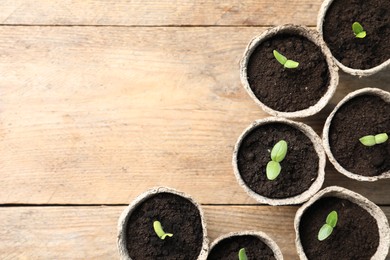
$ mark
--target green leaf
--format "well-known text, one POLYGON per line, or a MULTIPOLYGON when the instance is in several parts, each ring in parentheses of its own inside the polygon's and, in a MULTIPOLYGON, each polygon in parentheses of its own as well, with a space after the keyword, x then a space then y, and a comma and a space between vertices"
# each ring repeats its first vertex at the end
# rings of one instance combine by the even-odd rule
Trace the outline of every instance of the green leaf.
POLYGON ((160 222, 158 221, 154 221, 153 223, 153 227, 155 232, 159 238, 163 240, 168 236, 168 237, 172 237, 174 235, 170 233, 165 233, 160 222))
POLYGON ((169 237, 172 237, 174 235, 170 233, 166 233, 160 237, 163 241, 167 236, 169 237))
POLYGON ((275 49, 273 52, 274 56, 279 63, 283 65, 285 65, 285 64, 287 60, 288 59, 277 51, 275 49))
POLYGON ((333 231, 333 227, 332 227, 328 224, 324 224, 319 231, 318 236, 318 240, 321 241, 322 241, 329 237, 333 231))
POLYGON ((285 64, 284 65, 285 68, 291 68, 289 69, 293 68, 297 68, 299 65, 299 63, 295 61, 291 60, 287 60, 285 64))
POLYGON ((279 163, 274 161, 269 161, 266 167, 266 173, 268 180, 273 180, 277 178, 281 171, 281 167, 279 163))
POLYGON ((245 248, 241 248, 239 251, 238 257, 239 255, 239 260, 245 260, 249 259, 247 257, 245 248))
POLYGON ((277 51, 275 49, 273 52, 274 56, 278 62, 284 66, 286 68, 297 68, 299 65, 299 63, 295 61, 291 60, 289 60, 284 56, 277 51))
POLYGON ((271 154, 271 159, 276 162, 280 162, 285 158, 287 151, 287 142, 283 140, 281 140, 277 143, 276 143, 272 149, 271 154))
POLYGON ((355 34, 357 34, 365 30, 363 28, 362 25, 358 22, 354 22, 352 25, 352 29, 355 34))
POLYGON ((376 144, 380 144, 386 142, 388 140, 388 136, 387 133, 383 133, 375 135, 375 142, 376 144))
POLYGON ((336 211, 333 211, 329 213, 326 219, 326 223, 332 227, 333 229, 336 225, 338 220, 338 215, 336 211))
POLYGON ((368 136, 361 137, 359 140, 363 145, 368 146, 372 146, 376 144, 375 137, 376 136, 370 135, 366 135, 368 136))
POLYGON ((366 31, 362 31, 364 32, 361 32, 357 34, 356 35, 357 38, 365 38, 366 36, 366 31))
POLYGON ((360 23, 356 22, 354 22, 352 26, 352 29, 354 33, 357 38, 362 38, 366 37, 366 31, 365 33, 364 29, 360 23))

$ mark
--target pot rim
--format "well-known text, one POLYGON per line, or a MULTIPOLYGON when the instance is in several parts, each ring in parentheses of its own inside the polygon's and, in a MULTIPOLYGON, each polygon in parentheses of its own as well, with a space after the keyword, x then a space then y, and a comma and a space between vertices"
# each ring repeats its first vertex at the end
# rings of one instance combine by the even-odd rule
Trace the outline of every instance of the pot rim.
POLYGON ((245 231, 231 232, 220 236, 212 242, 210 248, 209 252, 211 253, 212 249, 219 243, 223 240, 232 237, 249 235, 250 236, 254 236, 258 238, 268 246, 273 252, 275 256, 276 260, 283 260, 283 256, 281 251, 279 247, 275 241, 265 233, 260 231, 250 230, 245 231))
POLYGON ((267 117, 267 118, 256 120, 249 125, 242 133, 239 137, 234 148, 232 162, 234 174, 240 186, 245 190, 247 194, 258 202, 271 205, 290 205, 302 203, 306 201, 321 189, 324 181, 326 160, 325 152, 322 146, 322 143, 320 138, 311 127, 303 123, 293 121, 288 119, 275 117, 267 117), (319 158, 318 174, 316 179, 307 190, 300 194, 290 197, 279 199, 271 198, 260 195, 248 187, 242 178, 238 168, 237 157, 243 139, 253 130, 262 125, 271 124, 273 123, 282 123, 294 127, 302 132, 310 139, 319 158))
MULTIPOLYGON (((340 67, 342 71, 351 75, 362 77, 363 76, 369 76, 377 73, 382 70, 386 69, 390 64, 390 59, 372 68, 363 70, 361 69, 355 69, 348 67, 344 65, 337 59, 332 54, 332 58, 333 58, 338 67, 340 67)), ((334 0, 324 0, 320 8, 320 10, 317 17, 317 30, 323 39, 323 25, 325 16, 328 9, 334 0)), ((324 41, 326 45, 326 43, 324 39, 323 41, 324 41)))
POLYGON ((375 88, 364 88, 352 92, 345 96, 336 106, 327 118, 324 125, 322 137, 323 145, 324 149, 328 156, 329 160, 334 166, 336 170, 349 178, 354 179, 360 181, 369 181, 369 182, 390 178, 390 171, 384 172, 382 174, 375 176, 365 176, 353 173, 349 171, 339 164, 339 163, 334 156, 331 150, 329 139, 329 129, 332 122, 334 116, 340 108, 349 101, 355 97, 368 94, 377 96, 390 103, 390 93, 381 89, 375 88))
POLYGON ((203 238, 202 247, 197 259, 200 260, 206 260, 207 258, 209 247, 209 241, 207 235, 207 227, 203 211, 200 206, 192 197, 185 193, 172 188, 166 187, 155 187, 146 191, 139 195, 124 209, 119 218, 117 228, 118 229, 117 236, 117 245, 120 257, 120 259, 125 260, 131 260, 130 256, 129 256, 126 244, 126 229, 129 218, 135 209, 143 202, 159 193, 170 193, 181 197, 191 202, 198 210, 200 215, 202 227, 203 234, 203 238))
POLYGON ((273 116, 278 116, 288 118, 304 118, 316 114, 325 107, 334 94, 339 81, 338 68, 333 59, 331 52, 323 41, 321 36, 316 30, 312 30, 305 26, 289 24, 283 25, 271 28, 265 31, 251 40, 245 49, 244 54, 240 62, 240 79, 242 84, 249 95, 255 102, 259 106, 267 113, 273 116), (326 60, 330 79, 328 88, 324 95, 318 100, 316 104, 307 108, 301 110, 290 112, 278 111, 266 105, 258 99, 252 90, 248 81, 247 70, 247 66, 251 55, 258 45, 262 42, 280 33, 284 33, 285 32, 290 32, 304 37, 319 47, 326 60))
POLYGON ((390 229, 388 221, 386 216, 382 210, 375 204, 363 196, 357 193, 347 189, 337 186, 332 186, 325 188, 316 194, 307 202, 300 207, 296 213, 294 220, 294 227, 296 235, 295 243, 298 254, 300 259, 307 260, 307 257, 303 249, 300 238, 299 229, 300 221, 305 211, 319 199, 325 197, 331 197, 331 196, 349 200, 354 203, 366 210, 370 215, 374 217, 376 221, 378 226, 379 238, 379 244, 377 250, 371 259, 379 260, 381 259, 385 259, 388 253, 390 245, 390 229))

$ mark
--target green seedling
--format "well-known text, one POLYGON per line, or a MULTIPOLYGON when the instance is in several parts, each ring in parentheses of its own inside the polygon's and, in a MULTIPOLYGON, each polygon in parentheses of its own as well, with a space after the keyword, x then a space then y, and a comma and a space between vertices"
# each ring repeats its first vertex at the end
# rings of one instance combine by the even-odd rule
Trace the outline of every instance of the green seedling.
POLYGON ((290 68, 288 69, 297 68, 299 65, 299 63, 295 61, 287 59, 287 58, 278 52, 279 51, 274 50, 273 53, 274 56, 278 62, 284 66, 284 68, 290 68))
POLYGON ((248 258, 246 254, 246 252, 245 248, 241 248, 239 251, 238 256, 239 260, 247 260, 248 258))
POLYGON ((352 25, 352 29, 354 33, 356 38, 365 38, 366 36, 366 32, 362 26, 359 22, 354 22, 352 25))
POLYGON ((323 225, 319 231, 318 236, 318 240, 321 241, 322 241, 328 238, 331 234, 337 223, 338 219, 338 215, 336 211, 333 211, 329 213, 326 219, 326 223, 323 225))
POLYGON ((174 235, 170 233, 165 233, 160 222, 158 221, 154 221, 153 223, 153 227, 155 232, 159 238, 163 240, 168 236, 168 237, 172 237, 174 235))
POLYGON ((382 134, 372 135, 368 135, 360 138, 359 140, 363 145, 368 146, 374 146, 374 145, 383 143, 387 141, 388 140, 388 136, 387 133, 380 133, 382 134))
POLYGON ((267 177, 269 180, 273 180, 277 178, 281 171, 281 167, 280 162, 285 158, 287 151, 287 142, 283 140, 280 140, 279 142, 275 144, 271 151, 271 161, 268 162, 266 168, 266 173, 267 177))

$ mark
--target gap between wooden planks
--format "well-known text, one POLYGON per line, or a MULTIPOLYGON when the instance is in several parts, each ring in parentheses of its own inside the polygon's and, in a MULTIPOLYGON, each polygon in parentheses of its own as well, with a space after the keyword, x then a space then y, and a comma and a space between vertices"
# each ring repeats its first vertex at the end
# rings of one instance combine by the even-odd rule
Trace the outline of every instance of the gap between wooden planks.
POLYGON ((287 23, 292 23, 310 25, 316 25, 316 17, 322 0, 244 0, 182 0, 178 1, 158 0, 113 0, 109 1, 91 0, 64 1, 58 0, 51 1, 11 0, 2 0, 0 4, 0 24, 17 25, 73 25, 126 26, 154 26, 189 25, 193 26, 246 25, 273 25, 287 23))
MULTIPOLYGON (((117 220, 124 207, 104 206, 106 207, 10 207, 0 208, 0 236, 3 240, 0 244, 0 254, 2 259, 118 259, 116 246, 117 226, 117 220)), ((298 207, 290 206, 279 207, 263 206, 203 206, 208 227, 208 234, 211 241, 223 234, 234 231, 247 230, 260 230, 271 236, 279 245, 286 259, 291 260, 298 259, 295 249, 295 233, 293 227, 294 215, 298 207)), ((390 217, 390 207, 382 207, 388 218, 390 217)))
MULTIPOLYGON (((231 157, 233 146, 238 136, 251 121, 268 116, 248 97, 241 86, 238 73, 238 63, 245 47, 252 37, 262 32, 266 28, 143 28, 49 27, 0 27, 0 120, 0 168, 2 179, 0 183, 0 203, 53 204, 124 204, 151 186, 166 185, 187 192, 204 204, 255 204, 237 184, 232 172, 231 157)), ((390 76, 387 72, 368 78, 359 78, 342 75, 337 93, 327 108, 318 115, 305 120, 319 133, 328 114, 337 101, 354 89, 371 86, 390 90, 390 76)), ((378 204, 390 205, 390 198, 387 191, 389 180, 370 183, 351 181, 339 174, 330 166, 327 171, 326 185, 337 184, 361 193, 378 204)))

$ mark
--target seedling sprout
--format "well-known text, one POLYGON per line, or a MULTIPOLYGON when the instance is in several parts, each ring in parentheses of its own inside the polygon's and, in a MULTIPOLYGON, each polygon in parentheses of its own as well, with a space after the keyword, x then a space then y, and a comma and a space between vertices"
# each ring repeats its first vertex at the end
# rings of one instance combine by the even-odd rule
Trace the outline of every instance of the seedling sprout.
POLYGON ((248 257, 247 257, 245 248, 241 248, 239 251, 238 256, 239 260, 248 260, 248 257))
POLYGON ((279 142, 275 144, 271 151, 271 161, 269 161, 266 167, 266 173, 267 177, 269 180, 273 180, 277 178, 281 171, 281 167, 280 162, 285 158, 287 151, 287 142, 283 140, 280 140, 279 142))
POLYGON ((354 33, 356 38, 365 38, 366 36, 366 31, 364 31, 364 29, 362 25, 358 22, 354 22, 352 25, 352 29, 354 33))
POLYGON ((359 140, 363 145, 368 146, 374 146, 374 145, 383 143, 387 141, 388 140, 388 136, 387 133, 380 133, 382 134, 372 135, 368 135, 360 138, 359 140))
POLYGON ((168 237, 172 237, 174 235, 170 233, 165 233, 160 222, 158 221, 154 221, 153 223, 153 227, 155 232, 159 238, 163 240, 168 236, 168 237))
POLYGON ((333 211, 329 213, 326 219, 326 223, 323 225, 319 231, 318 236, 318 240, 321 241, 322 241, 328 238, 331 234, 337 223, 338 219, 338 215, 336 211, 333 211))
POLYGON ((274 50, 273 52, 274 56, 278 62, 284 66, 284 68, 290 68, 288 69, 297 68, 299 65, 299 63, 295 61, 287 59, 287 58, 278 52, 279 51, 274 50))

